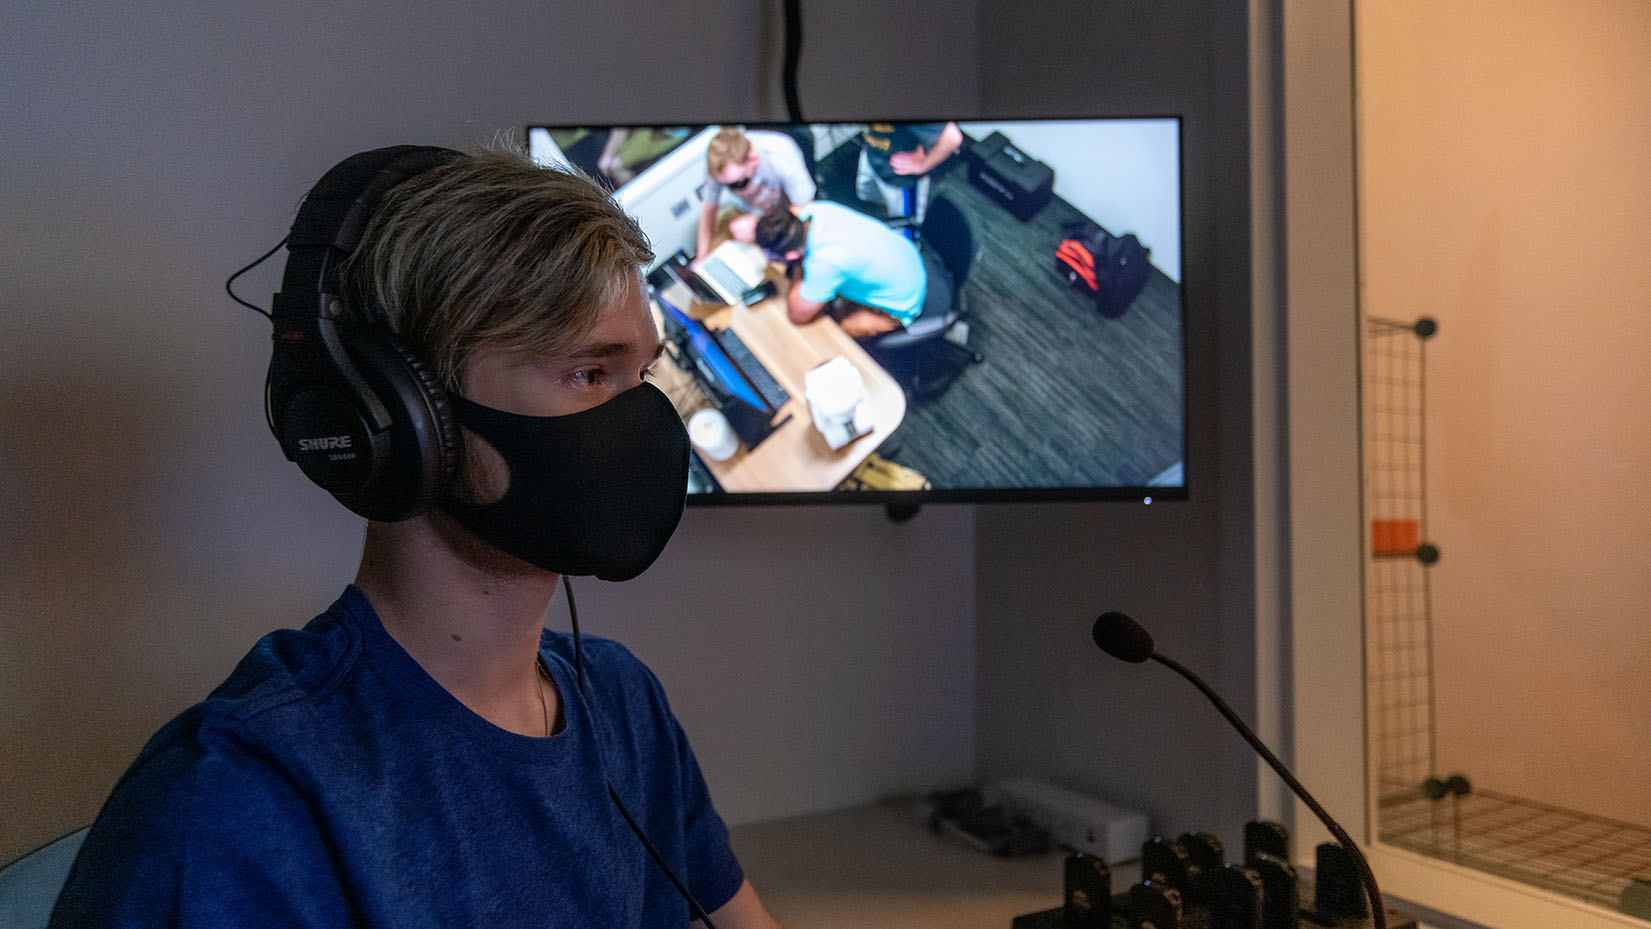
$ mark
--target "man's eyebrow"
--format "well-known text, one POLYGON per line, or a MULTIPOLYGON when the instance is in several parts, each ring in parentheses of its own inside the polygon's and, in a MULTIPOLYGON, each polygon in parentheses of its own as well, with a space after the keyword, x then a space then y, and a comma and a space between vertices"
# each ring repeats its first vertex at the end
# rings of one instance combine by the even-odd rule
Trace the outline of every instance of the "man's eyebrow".
MULTIPOLYGON (((582 359, 604 359, 627 354, 633 350, 634 342, 608 342, 606 343, 595 343, 579 346, 570 352, 568 357, 582 359)), ((649 357, 649 361, 657 360, 664 352, 666 341, 661 338, 653 347, 649 357)))

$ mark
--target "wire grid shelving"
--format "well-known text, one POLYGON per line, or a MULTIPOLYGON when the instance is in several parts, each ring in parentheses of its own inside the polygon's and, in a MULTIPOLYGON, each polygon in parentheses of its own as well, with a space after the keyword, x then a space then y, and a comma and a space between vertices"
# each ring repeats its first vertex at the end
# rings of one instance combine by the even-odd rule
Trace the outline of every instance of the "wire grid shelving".
POLYGON ((1476 788, 1470 795, 1433 800, 1418 791, 1408 797, 1392 797, 1379 804, 1379 833, 1384 843, 1540 887, 1615 910, 1631 884, 1651 876, 1651 829, 1636 825, 1476 788))
POLYGON ((1432 319, 1405 322, 1371 317, 1365 320, 1363 384, 1365 504, 1370 534, 1366 541, 1367 696, 1379 839, 1384 843, 1614 909, 1623 906, 1626 891, 1651 893, 1651 828, 1470 786, 1464 777, 1442 781, 1438 766, 1429 567, 1440 557, 1427 535, 1426 454, 1426 341, 1437 331, 1432 319))
POLYGON ((1425 343, 1432 326, 1373 318, 1366 320, 1364 376, 1364 456, 1366 508, 1371 528, 1366 573, 1368 688, 1379 801, 1412 793, 1436 771, 1430 601, 1423 538, 1426 524, 1425 441, 1425 343))

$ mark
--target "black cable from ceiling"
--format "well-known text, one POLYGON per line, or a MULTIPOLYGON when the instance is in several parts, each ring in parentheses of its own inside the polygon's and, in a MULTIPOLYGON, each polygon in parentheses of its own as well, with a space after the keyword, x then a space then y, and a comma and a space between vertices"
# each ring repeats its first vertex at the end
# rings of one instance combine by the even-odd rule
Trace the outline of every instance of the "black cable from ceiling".
POLYGON ((798 95, 797 74, 802 44, 802 29, 800 0, 783 0, 784 38, 784 55, 782 67, 782 82, 788 121, 794 124, 804 123, 798 95))

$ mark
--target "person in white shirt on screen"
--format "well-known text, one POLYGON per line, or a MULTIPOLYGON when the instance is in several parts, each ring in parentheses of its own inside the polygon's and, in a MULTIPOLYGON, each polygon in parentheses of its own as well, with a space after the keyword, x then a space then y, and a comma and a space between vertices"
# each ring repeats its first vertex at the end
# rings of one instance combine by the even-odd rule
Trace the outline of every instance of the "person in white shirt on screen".
POLYGON ((815 198, 816 186, 802 152, 795 141, 785 133, 767 130, 744 130, 730 127, 721 129, 712 139, 707 149, 707 177, 699 189, 704 205, 698 228, 696 256, 704 257, 710 249, 724 201, 729 200, 744 214, 761 214, 777 203, 782 196, 792 204, 807 204, 815 198))

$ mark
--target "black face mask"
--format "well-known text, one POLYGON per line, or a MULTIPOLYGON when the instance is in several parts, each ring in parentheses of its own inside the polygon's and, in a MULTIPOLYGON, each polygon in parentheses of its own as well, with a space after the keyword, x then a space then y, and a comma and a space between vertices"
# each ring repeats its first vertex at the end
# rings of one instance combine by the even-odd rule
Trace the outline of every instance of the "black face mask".
POLYGON ((646 382, 586 411, 562 416, 543 417, 506 413, 454 395, 452 401, 460 421, 493 447, 503 459, 511 478, 505 495, 494 503, 478 505, 449 499, 443 507, 462 525, 502 551, 548 571, 575 576, 593 575, 607 581, 626 581, 642 573, 661 553, 680 520, 685 505, 689 450, 686 432, 671 403, 659 389, 646 382))

